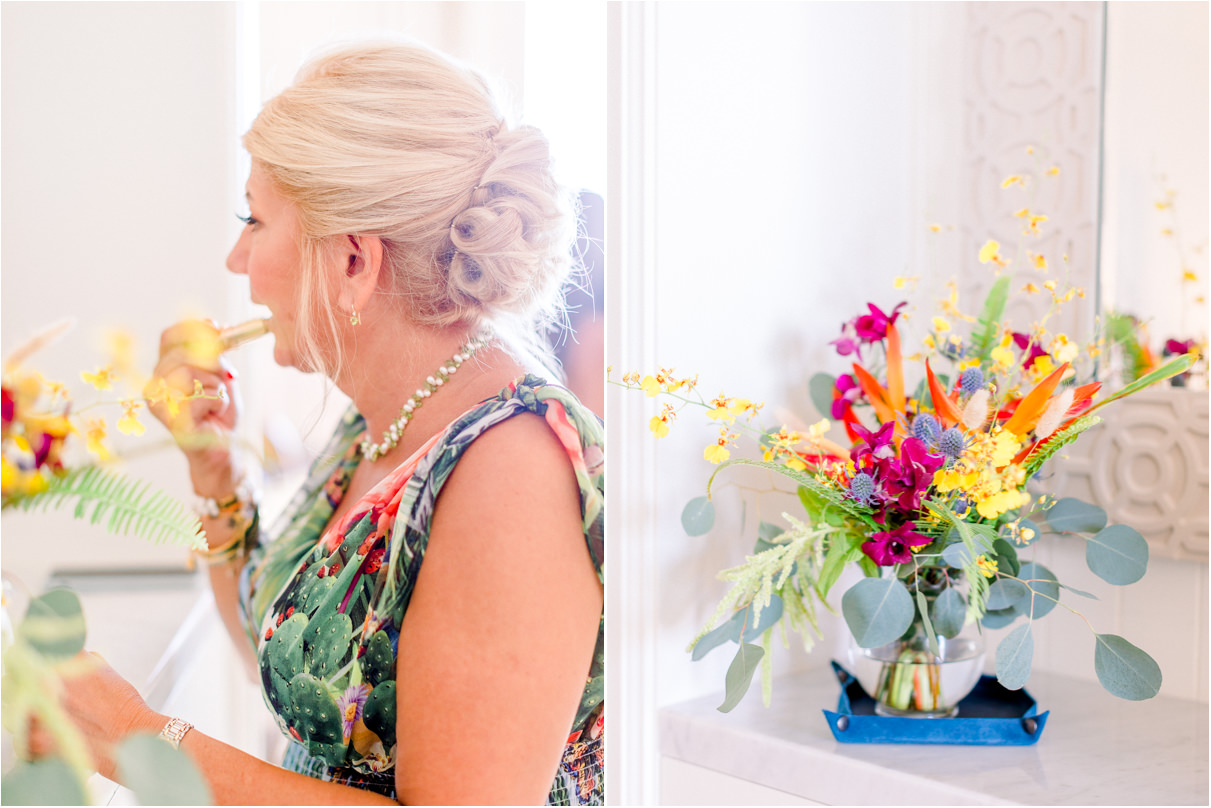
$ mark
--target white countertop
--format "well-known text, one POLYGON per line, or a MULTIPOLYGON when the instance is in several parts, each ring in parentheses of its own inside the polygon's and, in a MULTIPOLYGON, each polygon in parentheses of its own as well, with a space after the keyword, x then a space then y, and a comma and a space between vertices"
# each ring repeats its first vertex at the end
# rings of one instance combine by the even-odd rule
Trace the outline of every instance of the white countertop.
POLYGON ((1208 705, 1164 696, 1141 702, 1127 702, 1109 695, 1097 684, 1036 671, 1027 687, 1043 712, 1050 710, 1048 721, 1036 745, 1015 747, 837 743, 821 711, 836 709, 840 688, 830 668, 818 668, 775 679, 770 709, 762 707, 759 683, 729 715, 716 711, 723 693, 663 708, 659 717, 660 745, 663 756, 825 804, 1152 804, 1157 805, 1208 804, 1208 705))

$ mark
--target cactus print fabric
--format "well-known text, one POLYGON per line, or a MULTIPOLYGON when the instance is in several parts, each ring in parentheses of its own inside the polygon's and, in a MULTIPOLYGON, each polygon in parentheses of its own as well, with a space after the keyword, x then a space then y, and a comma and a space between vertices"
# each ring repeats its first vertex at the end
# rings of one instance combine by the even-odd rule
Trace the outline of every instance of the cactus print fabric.
MULTIPOLYGON (((394 796, 394 763, 397 728, 395 667, 400 627, 423 560, 436 498, 464 451, 484 430, 526 411, 542 417, 566 450, 579 482, 585 539, 599 578, 603 581, 603 432, 600 420, 563 388, 528 375, 460 417, 383 480, 330 529, 327 523, 341 502, 359 458, 358 443, 365 427, 361 416, 350 409, 274 533, 278 538, 255 549, 240 580, 243 616, 256 650, 264 697, 280 728, 291 740, 283 765, 293 771, 394 796)), ((549 804, 602 804, 603 798, 604 704, 604 643, 600 623, 597 644, 578 711, 548 798, 549 804)))

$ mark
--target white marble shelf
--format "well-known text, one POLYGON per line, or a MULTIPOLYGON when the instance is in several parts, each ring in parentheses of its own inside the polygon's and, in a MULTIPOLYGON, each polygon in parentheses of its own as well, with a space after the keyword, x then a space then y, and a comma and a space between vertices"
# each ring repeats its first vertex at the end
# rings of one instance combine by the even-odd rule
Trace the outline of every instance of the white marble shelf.
MULTIPOLYGON (((819 668, 775 679, 771 708, 762 707, 758 685, 730 715, 717 712, 721 694, 662 708, 659 716, 660 744, 663 757, 823 804, 1010 804, 1083 805, 1101 804, 1208 805, 1208 705, 1162 696, 1143 702, 1126 702, 1108 695, 1098 684, 1040 672, 1034 674, 1027 688, 1050 718, 1035 746, 1001 747, 882 744, 841 744, 834 740, 821 709, 835 709, 840 688, 829 668, 819 668)), ((664 794, 664 802, 677 802, 676 795, 664 794)))

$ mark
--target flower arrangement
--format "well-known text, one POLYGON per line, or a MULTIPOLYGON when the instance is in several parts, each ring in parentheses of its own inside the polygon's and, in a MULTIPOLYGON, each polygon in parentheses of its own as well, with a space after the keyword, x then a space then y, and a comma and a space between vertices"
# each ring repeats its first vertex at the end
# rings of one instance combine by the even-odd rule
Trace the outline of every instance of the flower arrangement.
MULTIPOLYGON (((866 688, 894 714, 950 714, 956 698, 942 692, 949 646, 967 654, 961 634, 1020 623, 1001 640, 995 654, 997 679, 1008 689, 1022 688, 1031 676, 1034 622, 1059 605, 1083 618, 1068 600, 1093 596, 1062 584, 1051 571, 1028 557, 1045 532, 1079 535, 1086 541, 1089 569, 1111 585, 1129 585, 1145 573, 1149 548, 1139 532, 1125 525, 1108 525, 1105 511, 1077 499, 1031 494, 1027 484, 1060 449, 1101 421, 1096 412, 1113 401, 1189 369, 1197 355, 1185 353, 1109 395, 1099 397, 1100 384, 1089 379, 1096 350, 1037 325, 1028 333, 1017 332, 1004 318, 1013 276, 1002 273, 992 285, 978 319, 958 310, 954 284, 915 356, 905 356, 900 330, 907 302, 886 310, 876 305, 845 323, 834 347, 852 361, 852 373, 813 376, 810 386, 816 407, 830 416, 803 432, 754 426, 762 406, 740 398, 701 396, 697 379, 678 378, 667 368, 653 375, 625 374, 622 385, 671 400, 648 426, 660 438, 684 406, 699 406, 720 426, 719 436, 703 453, 717 467, 703 496, 689 501, 681 518, 691 536, 706 533, 714 523, 711 487, 722 468, 740 463, 774 470, 795 483, 804 514, 786 517, 789 529, 762 524, 757 547, 744 563, 719 574, 732 587, 690 647, 695 660, 728 641, 739 646, 726 678, 727 695, 719 710, 729 711, 747 691, 759 665, 768 705, 772 638, 777 626, 800 634, 808 651, 820 635, 817 614, 846 566, 857 565, 865 576, 844 594, 840 609, 857 645, 878 662, 866 688), (730 458, 730 449, 743 431, 758 439, 763 459, 730 458), (911 387, 904 367, 909 359, 923 363, 923 378, 911 387), (839 421, 851 444, 847 449, 824 436, 839 421), (970 333, 961 338, 951 321, 971 322, 970 333)), ((1152 657, 1123 638, 1090 628, 1096 639, 1094 670, 1106 690, 1124 699, 1149 699, 1159 691, 1162 673, 1152 657)), ((1048 280, 1053 312, 1081 293, 1048 280)), ((1005 268, 999 245, 989 241, 980 260, 1005 268)), ((1044 291, 1031 282, 1022 291, 1035 295, 1044 291)), ((974 664, 977 680, 984 657, 974 664)))
MULTIPOLYGON (((162 380, 139 393, 106 401, 101 394, 124 384, 138 388, 144 385, 132 365, 130 337, 116 333, 111 339, 112 362, 94 372, 82 372, 80 378, 99 393, 96 401, 76 408, 66 384, 48 380, 25 363, 34 352, 61 336, 71 325, 66 321, 46 329, 7 357, 0 380, 0 417, 0 509, 71 509, 75 517, 102 522, 110 533, 129 533, 157 542, 168 541, 204 550, 205 544, 199 519, 174 499, 107 467, 118 458, 108 444, 106 419, 99 413, 107 407, 118 407, 117 431, 135 436, 145 432, 138 413, 152 403, 161 402, 172 412, 205 393, 198 388, 187 396, 172 390, 162 380)), ((6 573, 3 606, 3 698, 0 713, 18 751, 24 749, 30 718, 37 718, 55 738, 61 756, 19 765, 3 776, 4 799, 8 802, 82 804, 89 802, 87 779, 93 769, 85 742, 57 700, 62 676, 87 672, 89 659, 77 655, 85 646, 85 622, 78 596, 69 589, 57 588, 32 598, 6 573)), ((121 744, 116 757, 131 786, 148 804, 176 800, 209 802, 209 791, 186 757, 155 739, 138 735, 121 744)))

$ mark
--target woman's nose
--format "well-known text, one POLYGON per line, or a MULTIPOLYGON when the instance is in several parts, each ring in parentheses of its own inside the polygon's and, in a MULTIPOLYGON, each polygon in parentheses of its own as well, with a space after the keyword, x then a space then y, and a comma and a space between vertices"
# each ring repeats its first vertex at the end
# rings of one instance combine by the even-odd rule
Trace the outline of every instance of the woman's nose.
POLYGON ((248 228, 245 227, 227 257, 226 262, 226 266, 228 270, 236 274, 247 274, 247 250, 246 241, 248 228))

